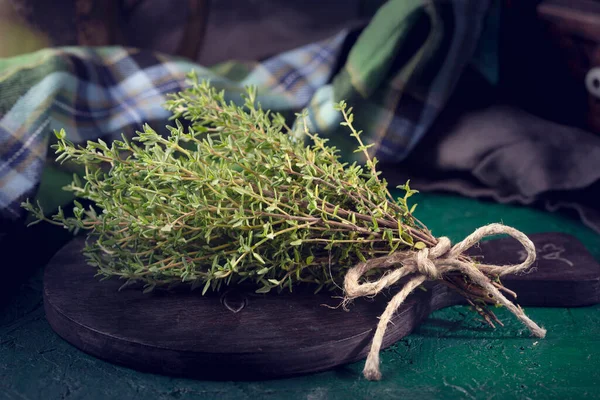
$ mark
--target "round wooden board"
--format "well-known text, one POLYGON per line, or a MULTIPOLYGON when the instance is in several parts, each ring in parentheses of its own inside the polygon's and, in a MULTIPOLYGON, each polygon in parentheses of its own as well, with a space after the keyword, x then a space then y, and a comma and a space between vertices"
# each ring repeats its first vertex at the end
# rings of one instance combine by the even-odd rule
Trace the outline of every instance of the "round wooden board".
MULTIPOLYGON (((292 293, 260 295, 232 290, 216 295, 201 296, 200 290, 167 292, 158 290, 146 295, 134 287, 118 291, 123 281, 116 279, 101 281, 95 276, 96 269, 87 265, 82 254, 83 238, 78 238, 69 243, 51 260, 45 272, 44 303, 48 321, 58 334, 81 350, 100 358, 144 371, 206 379, 264 379, 320 371, 362 359, 366 356, 378 319, 394 291, 388 291, 370 299, 357 299, 347 311, 325 307, 339 305, 340 300, 329 293, 314 294, 310 291, 298 289, 292 293)), ((571 237, 537 237, 542 241, 555 243, 560 238, 578 259, 569 276, 557 269, 556 259, 540 263, 535 274, 506 280, 508 287, 526 289, 525 296, 519 296, 521 305, 577 305, 590 304, 598 300, 599 267, 592 257, 585 258, 581 245, 571 237)), ((384 348, 404 337, 433 310, 461 302, 460 298, 441 284, 430 284, 427 291, 416 290, 396 314, 386 333, 384 348)), ((501 258, 514 253, 502 250, 515 244, 501 240, 482 244, 486 257, 501 258)))
MULTIPOLYGON (((347 311, 325 307, 339 305, 340 301, 330 293, 315 294, 311 291, 298 289, 292 293, 259 295, 231 290, 218 295, 201 295, 200 290, 171 292, 157 291, 147 294, 134 288, 117 291, 124 281, 116 279, 101 281, 95 275, 96 270, 86 264, 81 252, 83 240, 76 239, 63 248, 48 265, 45 274, 44 297, 47 319, 58 334, 78 348, 97 357, 142 370, 168 374, 211 379, 250 379, 280 377, 323 370, 365 358, 378 318, 391 296, 383 294, 372 300, 361 299, 354 302, 347 311)), ((429 313, 429 302, 422 297, 432 293, 420 291, 395 316, 404 322, 388 328, 384 346, 388 346, 409 333, 418 321, 429 313)))

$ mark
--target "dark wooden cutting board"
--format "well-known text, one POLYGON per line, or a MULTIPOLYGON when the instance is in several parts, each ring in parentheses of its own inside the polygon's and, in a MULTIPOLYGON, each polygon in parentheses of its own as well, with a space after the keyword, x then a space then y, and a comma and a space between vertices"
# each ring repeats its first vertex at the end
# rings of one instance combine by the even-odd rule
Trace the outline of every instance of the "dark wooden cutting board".
MULTIPOLYGON (((101 282, 95 276, 95 269, 87 265, 82 255, 83 239, 78 237, 56 254, 46 268, 44 286, 44 303, 48 321, 59 335, 78 348, 96 357, 144 371, 207 379, 263 379, 320 371, 365 358, 380 314, 395 291, 391 289, 370 300, 356 299, 348 311, 326 308, 323 304, 335 306, 340 302, 329 293, 313 294, 312 288, 297 288, 293 293, 260 295, 238 289, 201 297, 199 290, 156 291, 146 295, 134 288, 117 291, 124 281, 112 279, 101 282)), ((503 277, 504 285, 518 293, 518 303, 523 306, 569 307, 590 305, 600 302, 600 266, 578 240, 571 236, 559 233, 543 233, 530 236, 539 254, 534 271, 527 275, 503 277)), ((429 283, 427 291, 418 290, 410 296, 395 315, 386 332, 383 348, 387 347, 408 334, 433 311, 450 305, 463 304, 463 299, 440 283, 429 283)), ((519 261, 521 247, 514 239, 504 238, 485 242, 471 254, 485 257, 486 263, 500 264, 519 261)))

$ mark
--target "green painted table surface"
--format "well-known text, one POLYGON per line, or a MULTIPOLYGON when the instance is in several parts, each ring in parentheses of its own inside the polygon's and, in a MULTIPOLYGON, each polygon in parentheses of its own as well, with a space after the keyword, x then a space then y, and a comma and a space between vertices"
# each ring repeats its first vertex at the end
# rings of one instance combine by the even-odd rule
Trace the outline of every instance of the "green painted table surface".
MULTIPOLYGON (((0 398, 15 399, 51 399, 58 398, 81 399, 184 399, 207 398, 232 399, 262 398, 271 399, 285 398, 326 399, 369 398, 383 399, 478 398, 495 399, 518 398, 600 398, 600 306, 566 309, 531 308, 526 310, 531 317, 548 329, 547 338, 542 340, 530 338, 525 329, 502 308, 496 312, 506 326, 493 330, 483 325, 477 315, 466 307, 458 306, 437 311, 412 334, 382 353, 382 368, 384 379, 380 382, 369 382, 361 377, 362 361, 323 373, 280 380, 253 382, 220 382, 187 380, 142 373, 98 360, 79 351, 54 334, 45 319, 41 295, 41 272, 30 278, 0 311, 0 398)), ((577 221, 564 216, 522 207, 500 205, 452 196, 419 195, 417 214, 438 236, 446 235, 456 242, 481 225, 499 221, 528 233, 548 231, 562 231, 578 237, 596 258, 600 259, 600 237, 577 221)))

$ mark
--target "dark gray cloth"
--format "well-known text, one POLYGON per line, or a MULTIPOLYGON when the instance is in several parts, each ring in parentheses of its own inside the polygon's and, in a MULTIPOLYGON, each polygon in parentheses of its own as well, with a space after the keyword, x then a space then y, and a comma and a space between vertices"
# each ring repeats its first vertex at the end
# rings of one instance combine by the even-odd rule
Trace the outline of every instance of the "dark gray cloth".
MULTIPOLYGON (((340 30, 365 25, 377 7, 365 8, 362 0, 348 0, 343 3, 335 0, 313 0, 298 2, 282 0, 241 1, 236 0, 206 0, 208 3, 205 33, 194 60, 203 65, 210 65, 229 60, 259 60, 310 43, 316 42, 334 35, 340 30)), ((175 11, 172 3, 159 0, 127 0, 126 4, 135 6, 128 16, 123 28, 130 45, 170 53, 184 40, 185 22, 190 12, 185 1, 175 11)))
POLYGON ((569 209, 576 211, 583 222, 600 234, 600 146, 600 137, 593 133, 551 122, 510 106, 492 104, 439 120, 431 134, 422 142, 400 169, 393 172, 387 171, 386 178, 397 183, 410 176, 412 186, 423 191, 441 191, 452 192, 471 197, 486 198, 505 203, 516 203, 541 206, 550 211, 569 209))
POLYGON ((71 0, 40 1, 36 0, 9 0, 15 12, 30 25, 46 37, 51 46, 94 46, 119 45, 158 51, 167 54, 185 56, 205 66, 231 60, 246 61, 256 61, 311 43, 326 39, 345 29, 356 29, 365 26, 378 9, 387 0, 308 0, 297 2, 286 0, 179 0, 175 2, 160 0, 71 0))

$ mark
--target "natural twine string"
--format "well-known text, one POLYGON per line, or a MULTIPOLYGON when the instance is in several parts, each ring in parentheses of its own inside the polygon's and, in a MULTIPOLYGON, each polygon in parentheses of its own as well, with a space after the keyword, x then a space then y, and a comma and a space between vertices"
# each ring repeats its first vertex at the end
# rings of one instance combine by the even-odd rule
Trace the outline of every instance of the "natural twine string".
POLYGON ((386 328, 392 316, 412 291, 427 280, 437 280, 449 272, 459 271, 490 293, 496 301, 512 312, 535 336, 543 338, 547 332, 524 314, 522 309, 507 299, 493 284, 488 276, 499 276, 524 272, 535 260, 536 254, 534 245, 528 237, 516 229, 500 224, 491 224, 480 228, 452 247, 449 239, 441 236, 434 247, 423 249, 417 252, 400 252, 363 262, 350 269, 345 277, 344 287, 347 300, 365 296, 373 296, 410 274, 415 274, 390 301, 380 318, 363 371, 365 377, 370 380, 378 380, 382 378, 379 368, 379 354, 386 328), (461 261, 460 256, 484 237, 499 234, 506 234, 518 240, 526 250, 527 257, 522 263, 514 265, 503 265, 477 264, 461 261), (390 268, 398 265, 402 267, 391 270, 376 281, 359 283, 360 279, 368 270, 390 268))

